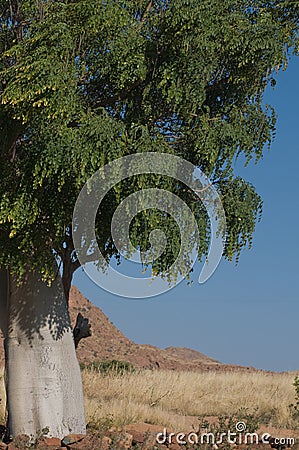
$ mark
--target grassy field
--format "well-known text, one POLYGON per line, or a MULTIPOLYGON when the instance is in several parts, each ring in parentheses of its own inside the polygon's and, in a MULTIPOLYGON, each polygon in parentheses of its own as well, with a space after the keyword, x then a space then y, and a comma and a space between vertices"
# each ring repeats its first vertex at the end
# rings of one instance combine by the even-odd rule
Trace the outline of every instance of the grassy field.
MULTIPOLYGON (((85 406, 87 423, 96 428, 105 428, 113 425, 118 426, 138 422, 145 422, 168 427, 175 431, 190 429, 190 424, 199 423, 197 417, 221 416, 237 416, 239 420, 244 419, 248 414, 258 418, 261 424, 282 428, 296 429, 299 425, 299 419, 295 420, 292 416, 289 405, 295 401, 295 391, 293 385, 295 373, 276 374, 259 372, 253 373, 201 373, 141 370, 131 373, 117 374, 110 372, 103 374, 93 370, 84 369, 82 373, 85 396, 85 406)), ((1 423, 4 423, 4 410, 5 400, 3 378, 3 371, 1 375, 0 405, 1 423)))
POLYGON ((293 385, 295 374, 271 374, 260 372, 248 373, 179 373, 168 371, 155 371, 145 370, 119 375, 111 373, 105 375, 89 370, 83 370, 83 379, 85 395, 87 421, 95 426, 116 425, 122 425, 135 422, 144 422, 166 426, 174 430, 187 430, 198 416, 237 416, 240 420, 248 415, 252 415, 258 418, 261 424, 282 428, 296 429, 299 422, 293 418, 289 406, 295 399, 295 391, 293 385))

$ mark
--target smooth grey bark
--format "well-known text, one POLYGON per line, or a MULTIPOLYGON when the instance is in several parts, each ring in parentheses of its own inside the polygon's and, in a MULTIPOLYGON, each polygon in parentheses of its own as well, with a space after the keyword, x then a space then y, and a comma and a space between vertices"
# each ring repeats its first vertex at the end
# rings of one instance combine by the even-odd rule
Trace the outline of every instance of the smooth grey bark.
POLYGON ((9 432, 14 436, 21 434, 27 434, 34 439, 40 431, 46 428, 49 430, 48 435, 61 438, 71 433, 86 434, 83 392, 80 370, 76 355, 72 330, 66 302, 60 276, 54 281, 50 287, 42 281, 39 275, 31 273, 26 274, 21 285, 17 284, 16 279, 2 271, 0 275, 1 290, 0 299, 0 324, 5 336, 6 382, 6 388, 9 432))
POLYGON ((8 286, 8 272, 5 270, 0 270, 0 328, 4 336, 6 335, 7 323, 7 308, 8 286))

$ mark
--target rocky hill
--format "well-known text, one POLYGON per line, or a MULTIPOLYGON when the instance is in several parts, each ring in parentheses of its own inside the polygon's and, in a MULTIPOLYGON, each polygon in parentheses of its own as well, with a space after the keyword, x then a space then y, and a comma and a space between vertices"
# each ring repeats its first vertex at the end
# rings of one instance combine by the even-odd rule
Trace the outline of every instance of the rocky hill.
MULTIPOLYGON (((138 345, 129 339, 111 323, 107 316, 97 307, 84 297, 77 287, 72 286, 70 296, 70 314, 73 325, 79 312, 84 316, 88 317, 92 328, 92 336, 87 339, 83 339, 80 343, 77 351, 79 362, 89 363, 94 361, 109 360, 118 360, 130 362, 137 368, 180 370, 205 371, 228 371, 232 370, 249 371, 254 370, 253 368, 223 364, 197 351, 186 348, 182 348, 170 347, 165 349, 161 349, 151 345, 138 345)), ((0 365, 4 364, 3 344, 0 347, 0 365)))
POLYGON ((79 347, 77 351, 80 362, 89 362, 97 360, 110 360, 114 359, 131 362, 135 367, 142 368, 180 370, 188 370, 203 371, 214 370, 221 371, 234 370, 249 371, 254 369, 240 366, 226 365, 192 349, 171 347, 165 349, 161 349, 151 345, 139 345, 130 340, 119 330, 114 326, 100 309, 87 300, 75 286, 72 286, 70 298, 70 313, 73 324, 78 312, 89 318, 92 328, 92 336, 80 342, 79 347))

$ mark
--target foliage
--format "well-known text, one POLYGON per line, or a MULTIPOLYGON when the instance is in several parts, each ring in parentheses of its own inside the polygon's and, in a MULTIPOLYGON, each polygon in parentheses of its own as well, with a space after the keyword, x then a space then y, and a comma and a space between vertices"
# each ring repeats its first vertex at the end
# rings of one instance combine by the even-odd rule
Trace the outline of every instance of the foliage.
MULTIPOLYGON (((199 417, 199 427, 198 431, 199 441, 200 443, 200 437, 205 433, 212 433, 215 438, 215 441, 222 439, 221 448, 230 450, 232 448, 232 444, 228 439, 235 439, 238 444, 240 438, 244 439, 245 434, 248 433, 252 434, 257 432, 259 427, 259 417, 254 413, 250 413, 242 408, 235 414, 231 415, 219 415, 216 421, 211 422, 203 417, 199 417), (246 429, 239 433, 235 426, 240 422, 246 424, 246 429), (228 435, 228 431, 237 434, 232 434, 230 438, 228 435)), ((197 449, 203 448, 207 450, 214 448, 213 443, 204 441, 204 443, 198 445, 197 449)))
MULTIPOLYGON (((243 156, 246 164, 260 159, 266 144, 270 144, 275 132, 275 111, 263 103, 263 93, 269 84, 274 85, 278 70, 287 68, 289 53, 298 50, 298 2, 276 0, 158 0, 154 1, 140 0, 69 0, 65 2, 58 0, 0 0, 0 159, 1 175, 0 198, 0 265, 21 276, 26 268, 38 268, 47 278, 52 276, 52 256, 53 250, 65 263, 67 256, 77 263, 73 249, 70 229, 74 203, 84 183, 99 168, 118 157, 133 153, 151 151, 172 153, 183 157, 202 169, 209 177, 222 196, 227 219, 227 240, 224 254, 227 259, 238 258, 242 247, 250 246, 255 225, 261 214, 262 202, 252 185, 234 174, 234 163, 238 157, 243 156)), ((101 250, 107 259, 118 254, 110 234, 111 217, 118 203, 132 192, 152 184, 179 194, 189 205, 197 218, 201 239, 198 245, 199 259, 206 254, 209 241, 209 223, 203 207, 180 185, 162 177, 153 178, 144 176, 119 183, 109 193, 99 212, 97 222, 97 238, 101 250)), ((150 210, 148 214, 142 213, 131 223, 131 238, 136 247, 147 249, 150 228, 163 227, 171 237, 163 255, 154 265, 154 272, 165 273, 179 250, 180 241, 175 222, 157 210, 150 210)))
POLYGON ((103 374, 110 374, 121 375, 127 373, 131 373, 135 371, 134 366, 130 363, 126 361, 111 360, 109 361, 94 361, 90 363, 80 363, 81 370, 90 370, 102 373, 103 374))
POLYGON ((114 420, 113 415, 108 415, 100 419, 95 417, 97 416, 96 415, 88 422, 87 427, 90 431, 91 430, 93 435, 98 436, 101 432, 109 430, 114 424, 114 420))
POLYGON ((293 403, 289 405, 293 418, 298 419, 299 417, 299 378, 297 375, 294 380, 293 385, 295 389, 295 403, 293 403))

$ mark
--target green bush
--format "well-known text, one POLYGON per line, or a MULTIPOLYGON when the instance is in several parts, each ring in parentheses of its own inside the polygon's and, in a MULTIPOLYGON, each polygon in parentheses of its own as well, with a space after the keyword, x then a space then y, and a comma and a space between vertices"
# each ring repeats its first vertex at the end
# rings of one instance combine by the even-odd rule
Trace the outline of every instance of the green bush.
POLYGON ((80 364, 81 370, 91 370, 102 373, 103 374, 108 374, 112 373, 117 374, 131 373, 135 371, 134 367, 130 362, 124 361, 115 360, 112 360, 108 361, 94 361, 90 363, 82 363, 80 364))
MULTIPOLYGON (((205 416, 199 417, 199 426, 198 431, 199 441, 203 433, 207 434, 210 433, 215 437, 216 441, 219 439, 224 440, 221 444, 221 450, 232 450, 232 444, 228 438, 228 431, 232 432, 231 439, 235 439, 239 444, 240 435, 243 440, 246 433, 256 433, 259 427, 259 418, 256 414, 256 411, 250 413, 244 408, 240 408, 235 414, 229 415, 220 415, 216 421, 211 423, 205 416), (237 424, 245 424, 245 428, 242 432, 236 428, 237 424)), ((205 442, 198 445, 197 449, 202 450, 212 450, 216 447, 213 442, 205 442)))
POLYGON ((295 403, 293 403, 289 405, 291 413, 294 419, 299 417, 299 378, 297 375, 294 380, 293 385, 295 389, 295 403))

